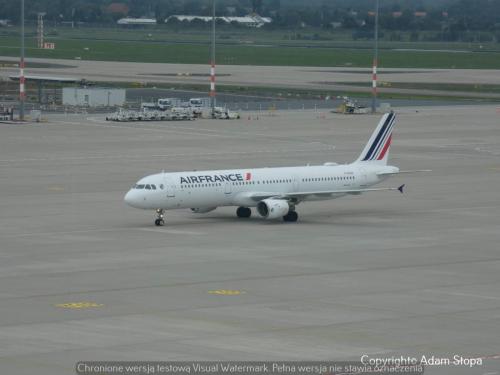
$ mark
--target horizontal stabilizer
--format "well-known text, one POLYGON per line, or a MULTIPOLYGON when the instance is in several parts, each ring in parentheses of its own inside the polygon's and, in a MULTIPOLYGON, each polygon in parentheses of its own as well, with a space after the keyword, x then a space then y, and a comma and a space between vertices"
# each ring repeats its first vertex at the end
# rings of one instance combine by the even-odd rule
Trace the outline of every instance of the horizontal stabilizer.
POLYGON ((432 170, 402 170, 404 171, 386 172, 378 172, 377 174, 378 176, 382 176, 387 175, 387 176, 401 174, 419 173, 424 172, 432 172, 432 170))

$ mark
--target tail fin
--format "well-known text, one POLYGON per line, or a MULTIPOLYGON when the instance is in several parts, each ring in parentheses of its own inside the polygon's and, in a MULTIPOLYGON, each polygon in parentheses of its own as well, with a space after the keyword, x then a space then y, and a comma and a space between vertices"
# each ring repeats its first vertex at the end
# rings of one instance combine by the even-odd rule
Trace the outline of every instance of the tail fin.
POLYGON ((387 163, 389 151, 392 139, 392 132, 394 127, 396 116, 393 112, 384 114, 382 118, 356 162, 374 162, 374 163, 386 165, 387 163))

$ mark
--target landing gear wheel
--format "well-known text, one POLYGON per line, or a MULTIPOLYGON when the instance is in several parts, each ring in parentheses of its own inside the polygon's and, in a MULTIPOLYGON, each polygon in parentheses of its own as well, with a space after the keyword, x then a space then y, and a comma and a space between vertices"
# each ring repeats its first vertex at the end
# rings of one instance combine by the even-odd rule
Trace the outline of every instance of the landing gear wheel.
POLYGON ((249 218, 251 215, 251 209, 246 207, 239 207, 236 212, 237 216, 237 217, 242 218, 249 218))
POLYGON ((157 216, 157 218, 154 223, 155 223, 156 226, 162 226, 164 225, 164 221, 163 217, 164 211, 163 209, 158 209, 156 210, 157 216))
POLYGON ((297 212, 293 211, 290 211, 286 214, 288 215, 283 216, 283 220, 286 222, 296 222, 298 220, 298 216, 297 212))

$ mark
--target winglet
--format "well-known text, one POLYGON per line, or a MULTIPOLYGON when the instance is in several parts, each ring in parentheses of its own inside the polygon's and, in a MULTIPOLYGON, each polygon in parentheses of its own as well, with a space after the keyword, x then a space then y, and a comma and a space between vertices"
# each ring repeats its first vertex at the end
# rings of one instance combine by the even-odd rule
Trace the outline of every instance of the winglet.
POLYGON ((400 193, 401 193, 405 192, 404 191, 405 184, 403 184, 396 189, 400 191, 400 193))

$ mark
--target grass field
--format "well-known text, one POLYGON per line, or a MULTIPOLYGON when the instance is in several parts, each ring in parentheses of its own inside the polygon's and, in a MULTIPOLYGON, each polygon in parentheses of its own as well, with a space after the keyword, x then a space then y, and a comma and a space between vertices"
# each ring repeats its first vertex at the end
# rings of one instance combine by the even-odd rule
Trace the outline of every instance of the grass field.
MULTIPOLYGON (((169 31, 102 29, 63 29, 56 31, 48 32, 47 41, 56 42, 56 50, 37 50, 33 32, 29 30, 26 42, 28 57, 38 57, 72 59, 78 58, 89 60, 207 64, 209 54, 208 35, 202 31, 178 33, 169 31)), ((217 64, 310 66, 369 67, 372 61, 371 41, 356 42, 345 40, 346 35, 340 35, 338 40, 287 40, 287 33, 282 31, 270 32, 250 32, 239 31, 232 33, 221 33, 217 50, 217 64)), ((500 69, 500 51, 495 43, 484 46, 466 44, 423 43, 393 42, 381 41, 380 64, 386 68, 459 68, 500 69)), ((0 35, 0 56, 17 56, 19 52, 19 40, 14 29, 0 35)))
MULTIPOLYGON (((407 89, 428 90, 451 91, 482 93, 491 93, 496 94, 500 93, 500 85, 492 84, 473 84, 451 83, 435 83, 413 82, 389 82, 385 81, 383 82, 379 81, 379 87, 396 88, 407 89)), ((371 82, 343 82, 339 85, 367 87, 371 87, 371 82)))
MULTIPOLYGON (((372 96, 371 91, 365 92, 353 91, 348 89, 344 90, 308 89, 288 88, 284 88, 260 86, 243 86, 237 85, 219 84, 217 89, 218 93, 255 96, 260 96, 277 100, 292 99, 323 99, 326 97, 346 96, 360 98, 367 98, 372 96)), ((437 100, 441 101, 445 100, 467 102, 474 102, 478 103, 483 102, 499 102, 500 98, 484 97, 479 96, 474 97, 439 94, 440 95, 428 94, 389 93, 379 92, 378 96, 380 100, 395 99, 422 100, 437 100)), ((166 83, 140 84, 136 82, 100 82, 107 87, 134 88, 140 88, 153 87, 161 89, 201 92, 207 92, 207 85, 193 84, 166 83)))

